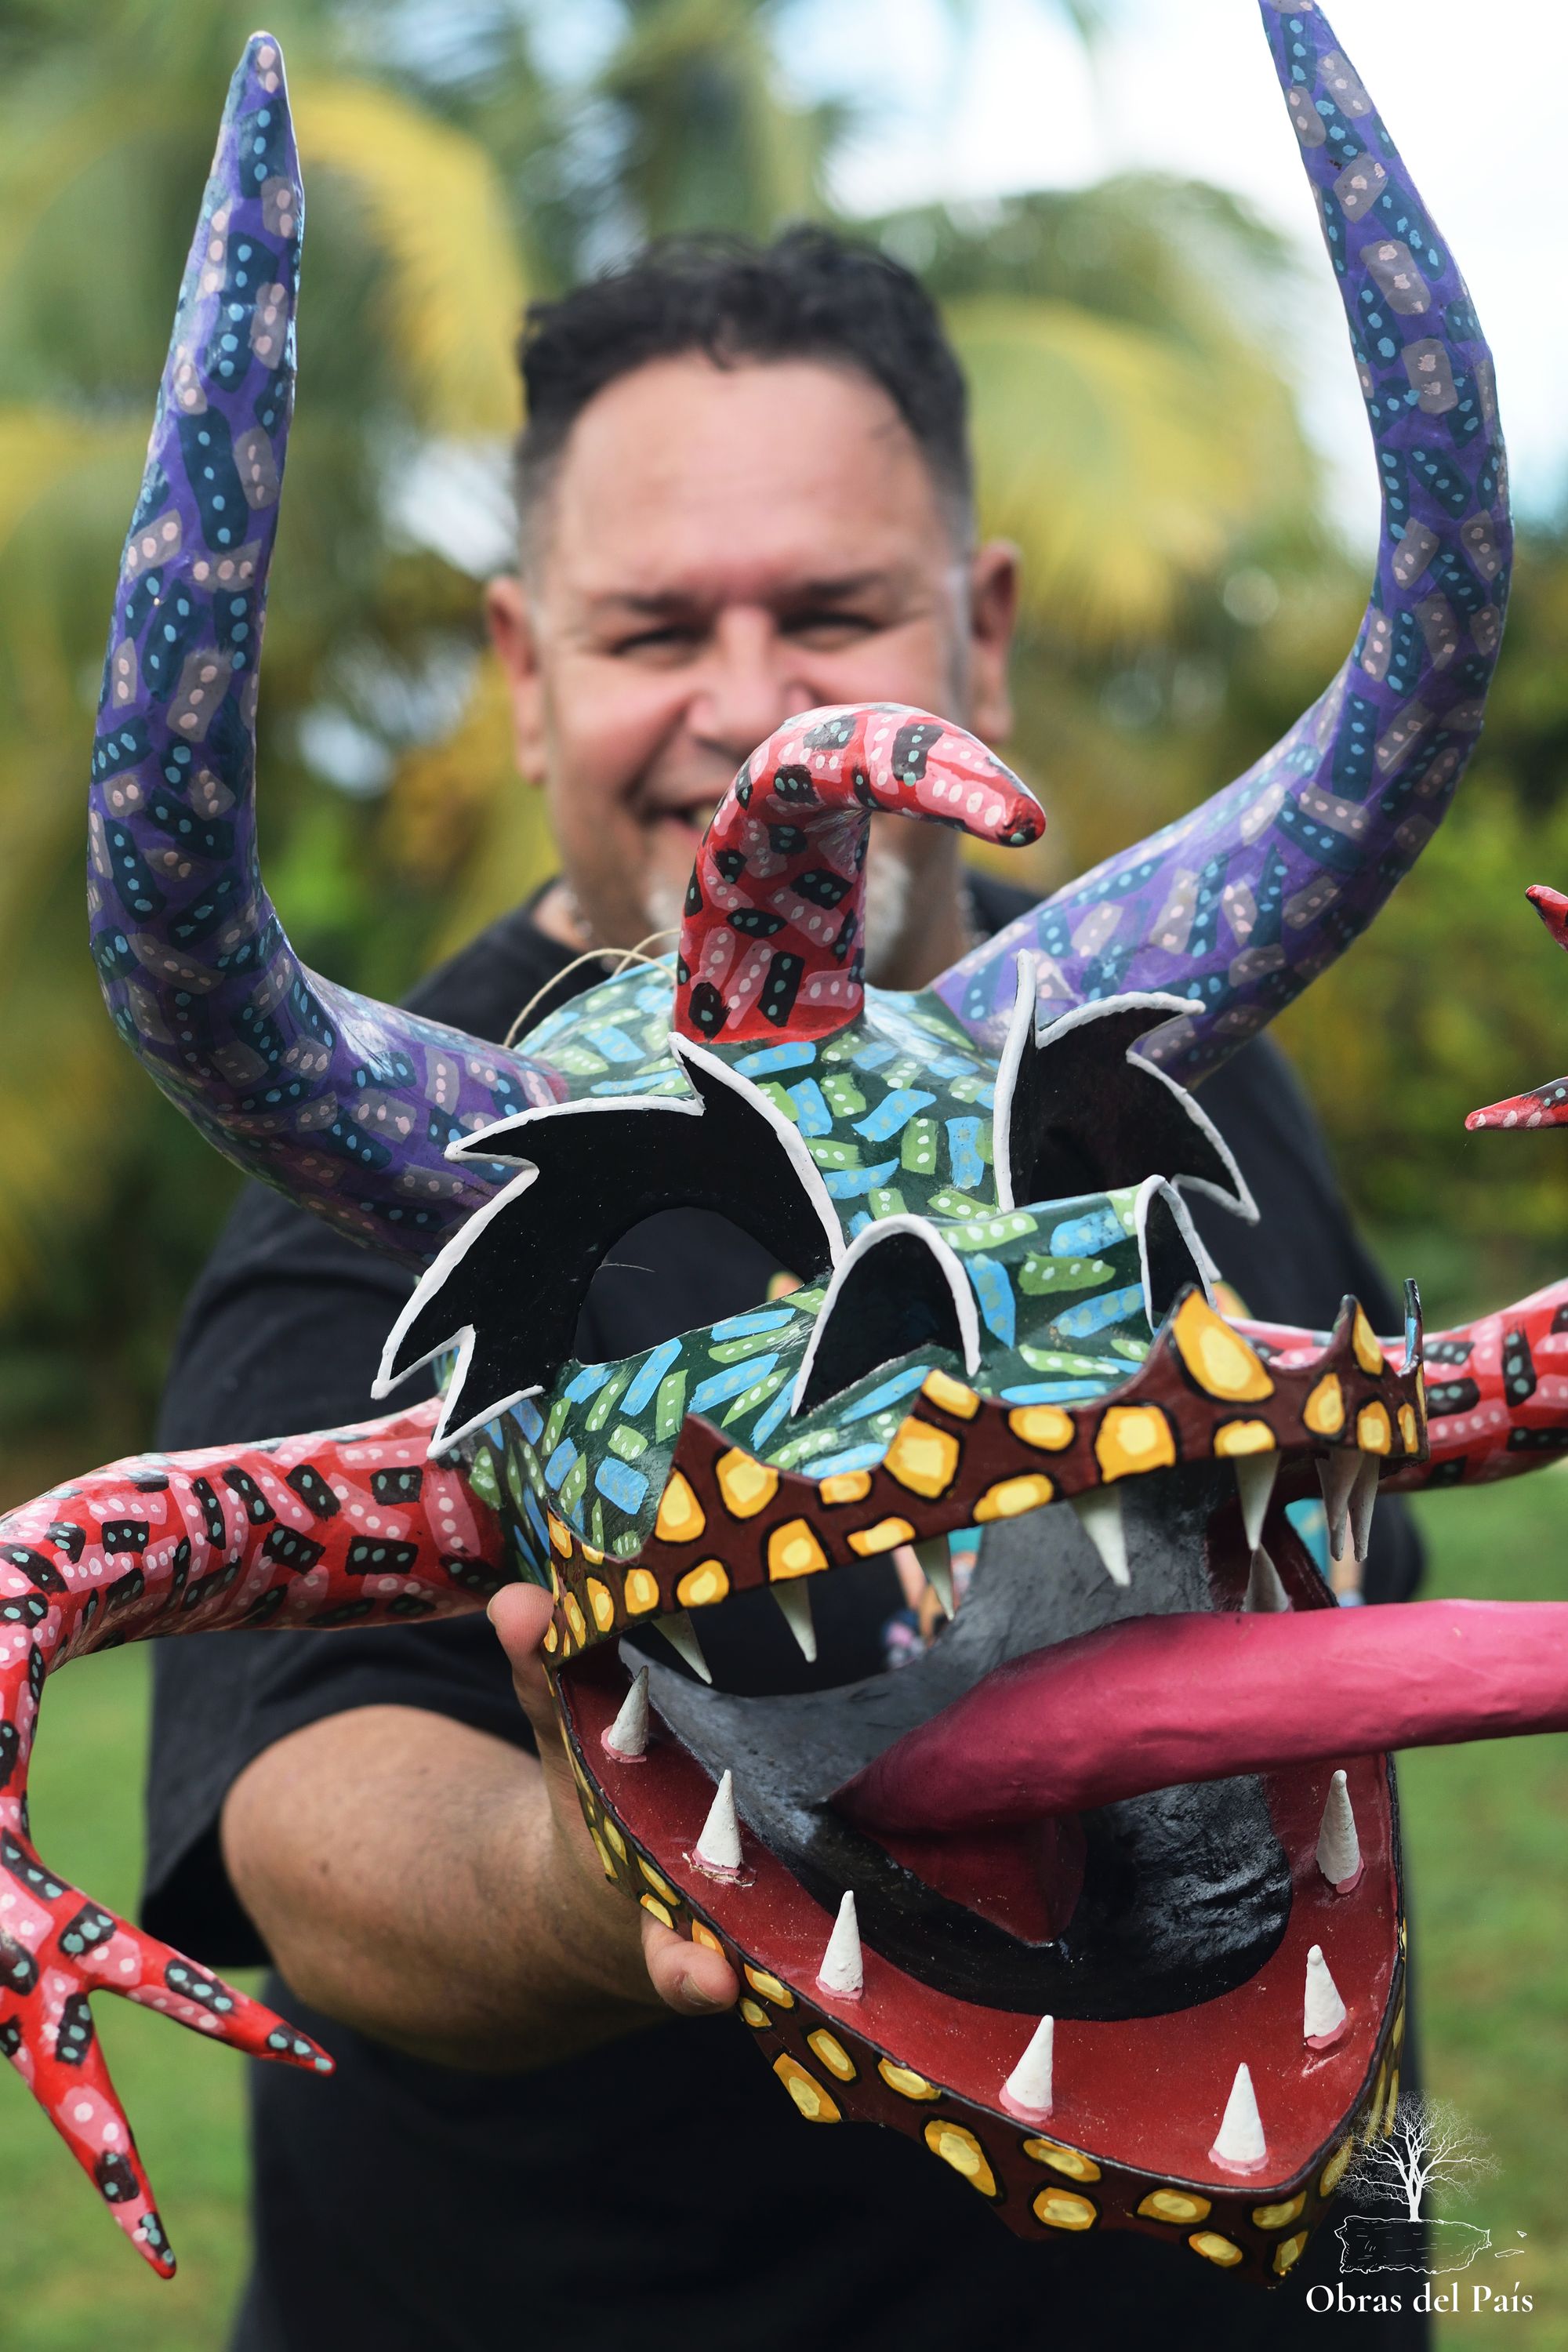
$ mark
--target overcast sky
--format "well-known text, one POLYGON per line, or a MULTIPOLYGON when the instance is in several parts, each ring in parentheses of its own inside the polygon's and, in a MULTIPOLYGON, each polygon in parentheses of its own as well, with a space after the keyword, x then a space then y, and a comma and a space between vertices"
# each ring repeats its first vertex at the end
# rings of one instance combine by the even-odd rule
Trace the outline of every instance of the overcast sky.
MULTIPOLYGON (((1363 413, 1336 315, 1329 270, 1253 0, 1121 0, 1096 68, 1040 0, 815 0, 792 14, 795 70, 803 86, 886 93, 839 176, 837 194, 852 209, 874 212, 939 197, 983 198, 1037 186, 1078 184, 1124 168, 1158 168, 1203 176, 1240 193, 1310 252, 1324 310, 1306 345, 1339 355, 1309 401, 1309 424, 1336 461, 1340 511, 1361 534, 1371 529, 1376 500, 1363 413), (954 24, 966 12, 973 30, 960 40, 954 24)), ((1335 0, 1330 14, 1464 270, 1493 347, 1519 504, 1550 511, 1568 494, 1568 339, 1563 234, 1568 223, 1568 10, 1557 0, 1335 0)))

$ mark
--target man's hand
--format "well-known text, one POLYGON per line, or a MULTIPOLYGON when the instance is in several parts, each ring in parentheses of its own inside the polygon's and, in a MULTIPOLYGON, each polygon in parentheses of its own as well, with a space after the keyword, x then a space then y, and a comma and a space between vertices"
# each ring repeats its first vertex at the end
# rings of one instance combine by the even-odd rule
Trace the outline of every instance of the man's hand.
POLYGON ((539 1648, 551 1611, 548 1597, 540 1588, 518 1583, 503 1587, 489 1603, 489 1614, 510 1664, 518 1699, 534 1731, 542 1772, 557 1839, 592 1897, 584 1905, 584 1921, 601 1922, 606 1944, 613 1941, 621 1958, 621 1988, 627 1998, 646 2000, 650 1988, 658 2000, 682 2015, 704 2014, 733 2005, 740 1990, 733 1972, 719 1954, 680 1937, 644 1910, 632 1915, 626 1896, 609 1886, 584 1822, 539 1648), (635 1920, 640 1940, 640 1951, 630 1932, 635 1920))
POLYGON ((220 1834, 231 1882, 288 1983, 313 2008, 419 2057, 481 2070, 533 2069, 657 2021, 667 2008, 687 2016, 715 2014, 739 1997, 735 1975, 718 1954, 679 1937, 607 1884, 583 1821, 538 1649, 550 1609, 544 1593, 519 1585, 498 1594, 491 1611, 540 1748, 537 1759, 494 1737, 422 1708, 374 1706, 324 1718, 276 1742, 238 1776, 224 1806, 220 1834))

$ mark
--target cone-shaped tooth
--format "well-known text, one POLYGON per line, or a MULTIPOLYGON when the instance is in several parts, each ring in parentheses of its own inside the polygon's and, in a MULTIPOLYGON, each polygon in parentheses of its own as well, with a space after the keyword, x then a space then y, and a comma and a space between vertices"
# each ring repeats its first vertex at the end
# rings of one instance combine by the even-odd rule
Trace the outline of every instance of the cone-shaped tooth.
POLYGON ((1259 1547, 1253 1550, 1247 1590, 1243 1603, 1243 1611, 1249 1613, 1276 1613, 1289 1611, 1291 1605, 1276 1567, 1267 1550, 1259 1547))
POLYGON ((1303 2038, 1309 2047, 1322 2049, 1340 2040, 1345 2029, 1348 2012, 1325 1960, 1321 1947, 1314 1945, 1309 1950, 1306 1966, 1303 2020, 1303 2038))
POLYGON ((1209 2154, 1213 2161, 1230 2170, 1247 2172, 1259 2168, 1267 2159, 1267 2142, 1247 2063, 1238 2064, 1219 2130, 1209 2154))
POLYGON ((772 1585, 768 1588, 805 1661, 814 1664, 817 1656, 817 1645, 808 1589, 804 1581, 799 1580, 772 1585))
POLYGON ((1378 1492, 1380 1460, 1376 1454, 1362 1454, 1349 1498, 1348 1517, 1352 1543, 1357 1561, 1363 1564, 1367 1557, 1373 1517, 1378 1492))
POLYGON ((648 1709, 648 1669, 644 1665, 637 1671, 613 1724, 603 1737, 603 1744, 606 1750, 621 1760, 630 1762, 643 1760, 647 1744, 648 1709))
POLYGON ((654 1622, 656 1629, 690 1668, 706 1683, 710 1684, 712 1678, 687 1611, 679 1611, 660 1617, 654 1622))
POLYGON ((692 1862, 709 1876, 731 1882, 741 1875, 742 1864, 740 1829, 734 1801, 731 1772, 726 1770, 722 1775, 706 1821, 691 1856, 692 1862))
POLYGON ((1363 1866, 1355 1821, 1344 1769, 1336 1769, 1332 1776, 1321 1822, 1316 1857, 1319 1870, 1339 1894, 1348 1894, 1358 1882, 1363 1866))
POLYGON ((946 1534, 924 1539, 914 1546, 915 1553, 926 1580, 935 1592, 945 1614, 950 1620, 955 1615, 955 1601, 950 1543, 946 1534))
POLYGON ((1245 1530, 1250 1550, 1258 1551, 1265 1518, 1278 1473, 1279 1456, 1272 1451, 1265 1454, 1236 1457, 1234 1464, 1245 1530))
POLYGON ((863 1959, 853 1890, 846 1890, 816 1979, 819 1989, 840 1999, 858 1999, 862 1994, 864 1982, 863 1959))
POLYGON ((1317 1468, 1323 1496, 1331 1553, 1337 1556, 1344 1550, 1348 1499, 1360 1466, 1360 1455, 1355 1448, 1338 1447, 1317 1458, 1317 1468))
POLYGON ((1113 1582, 1124 1588, 1131 1583, 1125 1532, 1122 1518, 1121 1496, 1113 1489, 1093 1491, 1070 1498, 1071 1506, 1113 1582))
POLYGON ((1005 2084, 1002 2095, 1003 2103, 1009 2110, 1031 2120, 1046 2118, 1051 2112, 1053 2100, 1054 2017, 1043 2016, 1028 2044, 1005 2084))

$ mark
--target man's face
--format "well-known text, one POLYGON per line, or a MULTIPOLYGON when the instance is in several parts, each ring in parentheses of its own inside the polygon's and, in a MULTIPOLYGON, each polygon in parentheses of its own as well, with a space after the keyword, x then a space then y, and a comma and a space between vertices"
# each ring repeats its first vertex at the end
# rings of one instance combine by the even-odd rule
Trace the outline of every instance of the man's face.
MULTIPOLYGON (((594 940, 622 946, 676 923, 700 835, 739 763, 791 713, 811 706, 886 700, 934 708, 997 740, 1010 722, 1004 670, 1015 603, 1011 550, 961 551, 919 447, 887 395, 858 372, 813 361, 747 363, 725 370, 695 354, 649 363, 605 388, 581 414, 562 460, 524 581, 501 580, 490 590, 491 627, 511 680, 521 770, 543 782, 566 877, 594 940)), ((908 970, 911 929, 950 959, 957 952, 955 838, 940 828, 896 825, 872 847, 870 961, 903 985, 931 975, 908 970)))

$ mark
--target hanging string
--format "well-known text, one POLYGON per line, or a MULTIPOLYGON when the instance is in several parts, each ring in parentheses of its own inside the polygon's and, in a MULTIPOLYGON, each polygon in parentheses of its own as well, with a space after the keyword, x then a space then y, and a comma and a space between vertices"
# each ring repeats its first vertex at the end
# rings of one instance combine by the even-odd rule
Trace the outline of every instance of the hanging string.
POLYGON ((621 951, 604 948, 590 949, 578 955, 563 970, 548 978, 534 992, 510 1024, 503 1042, 503 1049, 510 1049, 527 1025, 537 1005, 557 985, 587 962, 618 957, 615 969, 605 976, 608 982, 618 978, 637 961, 673 979, 673 971, 663 961, 646 952, 652 942, 662 938, 679 939, 679 926, 669 926, 651 932, 631 948, 621 951))

